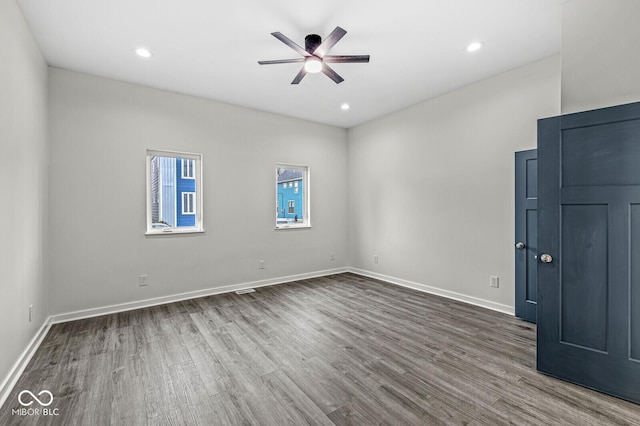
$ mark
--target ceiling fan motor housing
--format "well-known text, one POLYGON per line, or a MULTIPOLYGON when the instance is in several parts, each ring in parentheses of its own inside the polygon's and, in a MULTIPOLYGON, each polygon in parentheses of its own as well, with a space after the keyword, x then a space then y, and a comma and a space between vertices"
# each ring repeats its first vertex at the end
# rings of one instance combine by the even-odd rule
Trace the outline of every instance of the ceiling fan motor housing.
POLYGON ((310 53, 313 54, 313 53, 321 43, 322 41, 321 37, 319 35, 315 34, 310 34, 305 37, 305 50, 310 53))

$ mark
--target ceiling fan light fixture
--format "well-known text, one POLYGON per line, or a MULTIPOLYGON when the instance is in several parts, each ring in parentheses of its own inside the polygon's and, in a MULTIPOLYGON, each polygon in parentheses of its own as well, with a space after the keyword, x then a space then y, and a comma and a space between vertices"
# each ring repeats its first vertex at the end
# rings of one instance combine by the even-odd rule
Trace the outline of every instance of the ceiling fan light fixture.
POLYGON ((305 63, 304 67, 306 72, 311 73, 317 73, 321 71, 323 66, 322 62, 318 57, 314 56, 310 56, 305 59, 305 63))

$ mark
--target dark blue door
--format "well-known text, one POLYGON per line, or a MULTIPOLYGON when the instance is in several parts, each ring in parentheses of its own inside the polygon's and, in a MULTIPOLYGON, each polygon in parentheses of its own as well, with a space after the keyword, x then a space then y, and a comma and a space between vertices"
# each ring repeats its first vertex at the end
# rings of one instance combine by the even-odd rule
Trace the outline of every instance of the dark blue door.
POLYGON ((537 150, 534 149, 515 153, 515 262, 515 312, 516 316, 530 322, 536 322, 537 295, 537 187, 537 150))
POLYGON ((538 338, 537 367, 542 372, 635 402, 640 404, 640 103, 539 120, 538 126, 538 240, 539 244, 538 269, 538 338))

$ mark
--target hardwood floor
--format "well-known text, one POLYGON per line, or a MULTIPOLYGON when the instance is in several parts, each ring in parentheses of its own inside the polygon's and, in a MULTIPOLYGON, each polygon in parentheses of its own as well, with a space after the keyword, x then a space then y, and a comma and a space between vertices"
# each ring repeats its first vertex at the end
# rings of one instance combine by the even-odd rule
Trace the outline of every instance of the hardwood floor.
POLYGON ((392 425, 505 425, 600 425, 615 424, 640 425, 640 406, 541 375, 535 371, 535 326, 503 314, 349 274, 342 274, 265 288, 244 295, 226 294, 54 325, 0 411, 0 425, 227 425, 250 424, 279 425, 385 424, 392 425), (59 415, 19 416, 11 411, 20 408, 18 393, 27 389, 36 394, 45 389, 53 393, 53 402, 47 409, 59 415))

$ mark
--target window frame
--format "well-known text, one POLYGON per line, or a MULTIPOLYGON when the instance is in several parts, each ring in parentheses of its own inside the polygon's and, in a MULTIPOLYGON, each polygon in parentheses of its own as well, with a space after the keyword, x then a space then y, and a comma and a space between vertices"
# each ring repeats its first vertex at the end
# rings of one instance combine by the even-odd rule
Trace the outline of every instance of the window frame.
MULTIPOLYGON (((202 154, 170 150, 148 149, 146 151, 146 228, 145 235, 169 235, 195 233, 204 233, 203 216, 203 185, 202 170, 203 158, 202 154), (180 193, 181 198, 185 193, 193 193, 194 213, 182 213, 195 215, 195 225, 193 226, 156 229, 152 227, 152 223, 151 158, 155 156, 170 158, 193 160, 193 178, 183 177, 184 165, 178 175, 184 179, 195 179, 195 192, 188 191, 184 191, 180 193)), ((184 210, 184 204, 181 209, 184 210)))
MULTIPOLYGON (((276 208, 275 230, 297 229, 306 228, 311 228, 311 207, 310 209, 311 190, 310 167, 302 165, 287 163, 276 163, 275 165, 276 177, 274 186, 276 190, 274 195, 276 208), (278 169, 297 169, 302 170, 302 181, 300 185, 302 192, 302 217, 298 217, 299 223, 278 224, 278 209, 285 206, 280 206, 278 195, 280 188, 289 187, 285 181, 281 186, 278 181, 278 169)), ((288 206, 288 198, 287 201, 287 212, 289 211, 288 206)), ((294 185, 290 182, 291 188, 294 185)))

